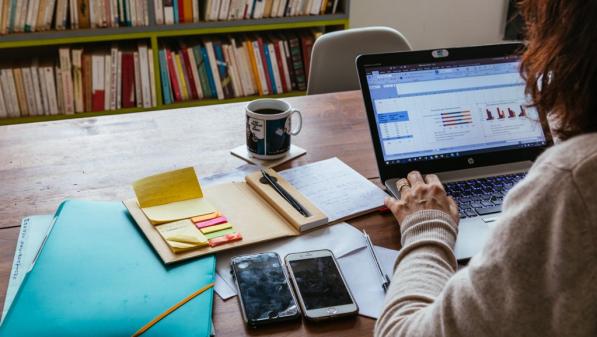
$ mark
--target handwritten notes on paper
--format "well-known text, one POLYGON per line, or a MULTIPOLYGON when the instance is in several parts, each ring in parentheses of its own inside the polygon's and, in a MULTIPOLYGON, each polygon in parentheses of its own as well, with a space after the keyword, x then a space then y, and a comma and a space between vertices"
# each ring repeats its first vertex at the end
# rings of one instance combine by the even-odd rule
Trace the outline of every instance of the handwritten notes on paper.
POLYGON ((327 215, 330 222, 341 221, 354 216, 383 206, 384 198, 387 194, 364 177, 336 157, 283 171, 280 174, 327 215))
POLYGON ((144 178, 133 183, 133 188, 135 192, 139 205, 152 224, 157 224, 184 219, 215 212, 215 208, 204 198, 200 185, 193 167, 189 167, 160 174, 144 178))

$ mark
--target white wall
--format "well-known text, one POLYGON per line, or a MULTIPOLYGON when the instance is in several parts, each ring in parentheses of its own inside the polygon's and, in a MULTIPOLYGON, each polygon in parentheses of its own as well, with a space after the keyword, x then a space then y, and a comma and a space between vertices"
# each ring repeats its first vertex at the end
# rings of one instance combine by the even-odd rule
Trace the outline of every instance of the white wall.
POLYGON ((508 0, 351 0, 350 11, 350 27, 362 27, 378 25, 393 27, 403 33, 410 42, 414 49, 425 49, 493 43, 501 41, 503 37, 508 0))

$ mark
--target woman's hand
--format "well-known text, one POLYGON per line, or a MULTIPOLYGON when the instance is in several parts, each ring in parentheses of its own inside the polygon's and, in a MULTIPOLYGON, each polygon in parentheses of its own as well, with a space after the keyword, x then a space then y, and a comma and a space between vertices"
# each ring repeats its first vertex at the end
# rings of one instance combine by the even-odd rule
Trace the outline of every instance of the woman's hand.
POLYGON ((418 171, 413 171, 408 174, 407 178, 403 178, 397 181, 396 186, 400 194, 400 200, 390 197, 386 197, 385 204, 395 216, 400 225, 406 217, 411 214, 421 210, 440 210, 450 215, 457 224, 459 219, 458 208, 454 200, 446 194, 445 190, 438 177, 434 174, 426 175, 424 179, 418 171))

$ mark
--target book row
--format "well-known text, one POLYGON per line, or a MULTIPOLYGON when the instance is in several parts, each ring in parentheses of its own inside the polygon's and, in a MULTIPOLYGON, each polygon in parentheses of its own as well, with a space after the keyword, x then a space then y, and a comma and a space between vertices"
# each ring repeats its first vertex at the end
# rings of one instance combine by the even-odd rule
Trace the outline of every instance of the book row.
POLYGON ((136 48, 121 48, 114 46, 105 50, 84 50, 80 48, 59 48, 58 53, 58 60, 35 60, 30 64, 0 69, 0 118, 5 118, 48 115, 70 114, 111 110, 136 107, 149 108, 158 105, 154 78, 155 74, 152 49, 140 42, 136 48))
POLYGON ((339 0, 154 0, 156 24, 172 24, 205 21, 224 21, 229 20, 252 19, 309 15, 314 15, 335 14, 338 7, 339 0))
POLYGON ((125 26, 149 26, 149 2, 145 0, 0 0, 0 34, 72 29, 101 28, 125 26))
POLYGON ((164 103, 168 104, 181 101, 214 98, 220 99, 258 95, 281 94, 296 90, 306 90, 306 84, 312 47, 315 40, 321 33, 317 31, 290 31, 259 35, 253 34, 229 36, 218 38, 207 38, 192 42, 179 42, 176 46, 160 46, 159 55, 160 73, 164 103))

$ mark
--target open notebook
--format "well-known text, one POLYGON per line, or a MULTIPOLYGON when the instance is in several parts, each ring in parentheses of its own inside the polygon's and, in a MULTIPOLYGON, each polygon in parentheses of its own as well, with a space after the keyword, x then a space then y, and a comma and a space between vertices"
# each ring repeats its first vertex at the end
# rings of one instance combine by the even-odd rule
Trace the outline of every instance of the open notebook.
POLYGON ((161 235, 141 208, 137 199, 127 200, 123 202, 140 228, 165 263, 169 263, 279 238, 299 235, 303 232, 330 223, 336 223, 375 210, 383 205, 384 192, 337 158, 327 160, 277 173, 269 169, 270 174, 277 178, 279 183, 308 210, 311 216, 305 218, 293 208, 268 185, 260 183, 261 174, 257 172, 247 175, 244 180, 213 185, 203 189, 202 196, 232 223, 236 231, 242 234, 242 240, 215 247, 205 246, 181 252, 174 252, 161 235))

